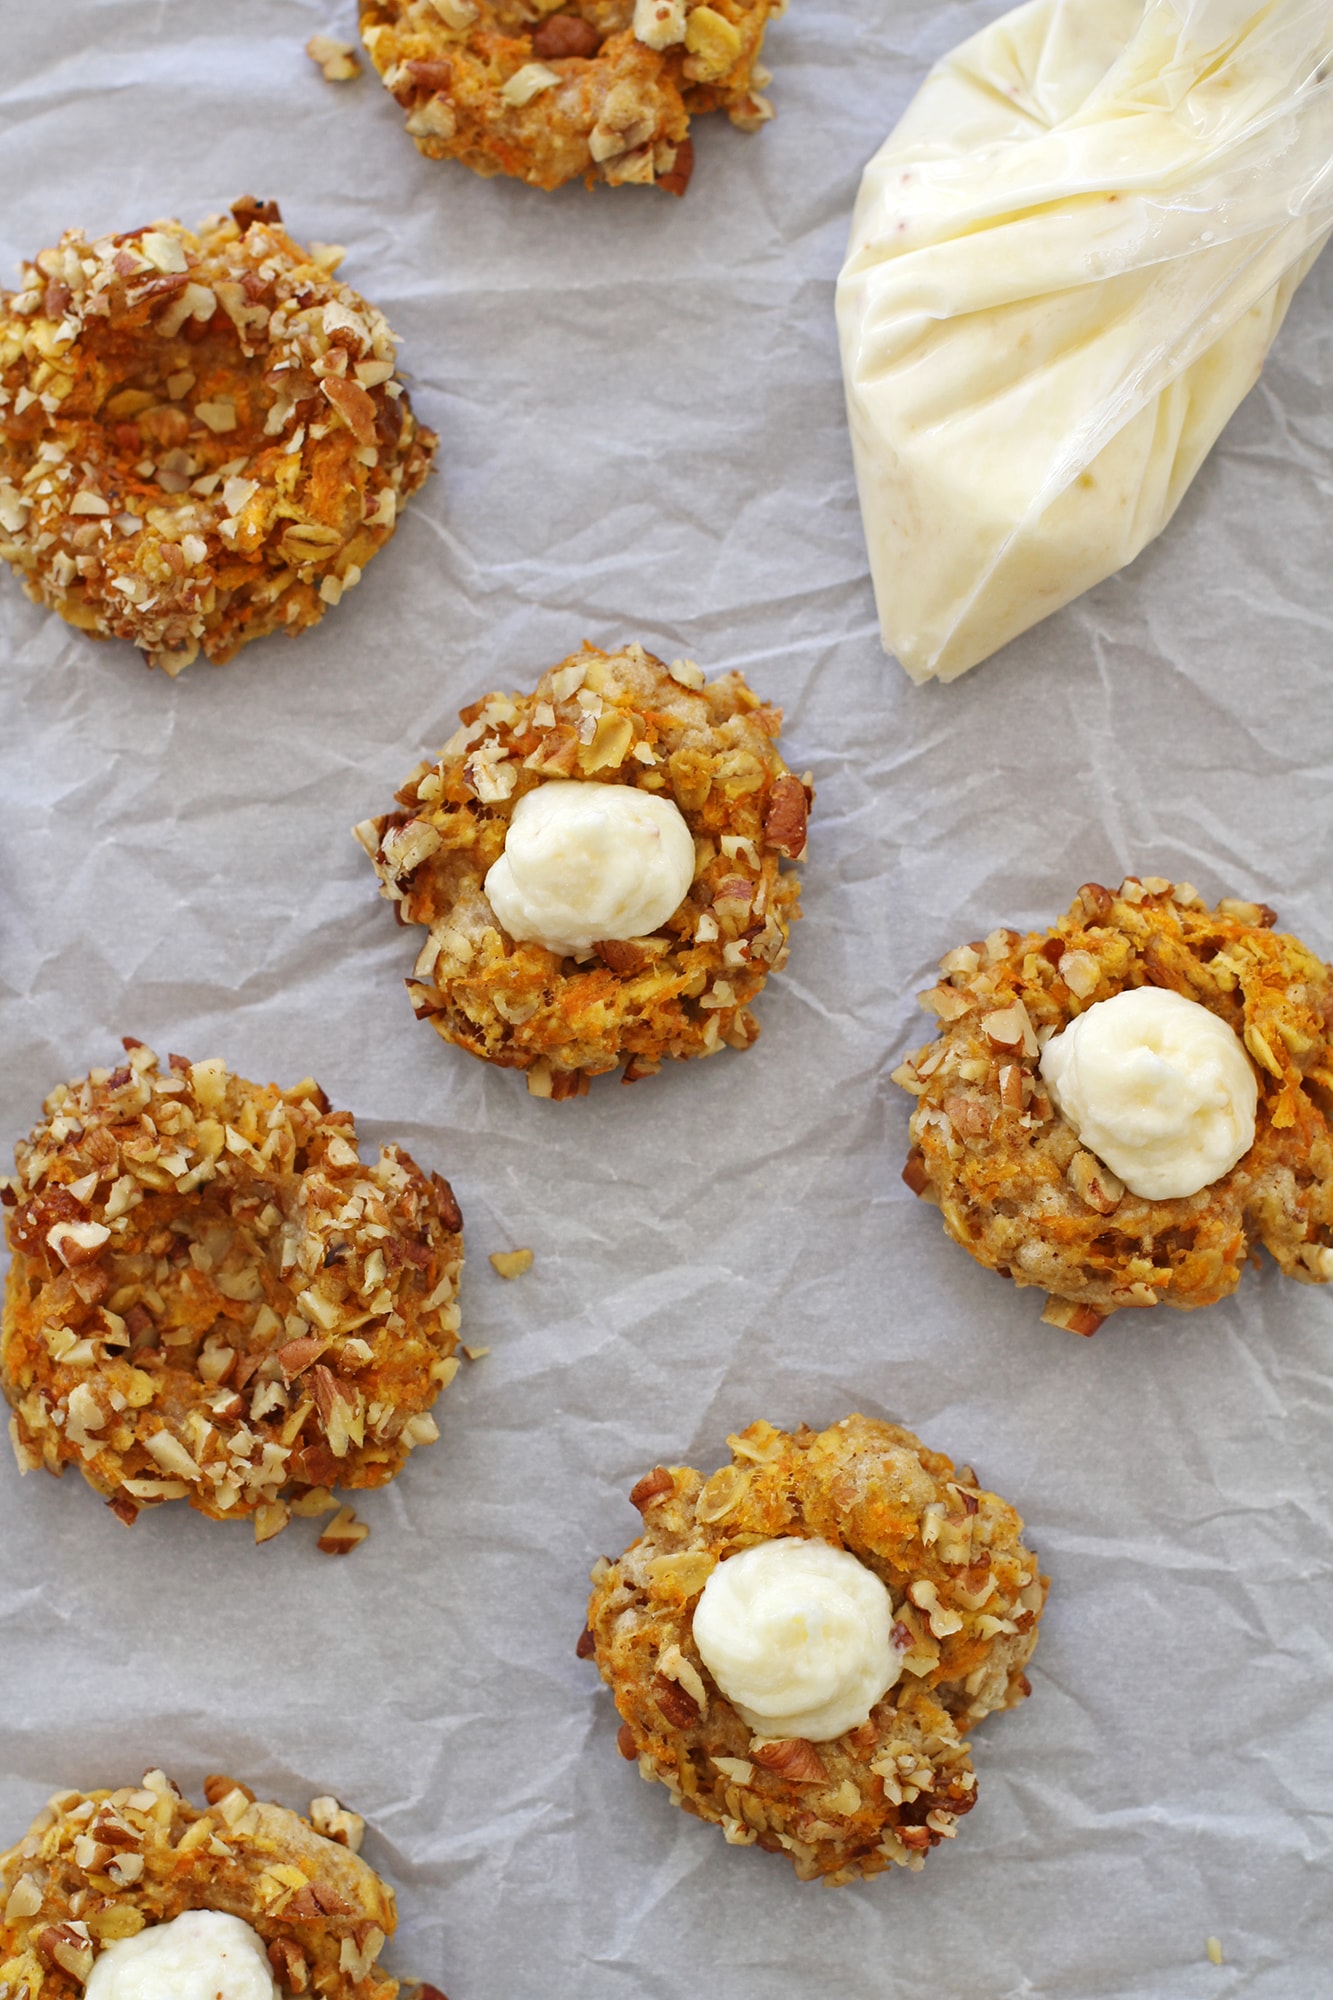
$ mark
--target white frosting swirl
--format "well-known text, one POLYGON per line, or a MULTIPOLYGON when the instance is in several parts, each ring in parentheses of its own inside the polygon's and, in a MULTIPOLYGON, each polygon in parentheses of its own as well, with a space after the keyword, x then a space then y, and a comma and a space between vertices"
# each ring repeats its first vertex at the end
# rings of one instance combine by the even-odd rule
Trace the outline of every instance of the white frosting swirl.
POLYGON ((209 1910, 192 1910, 107 1945, 97 1957, 84 1991, 84 2000, 281 2000, 262 1941, 252 1927, 236 1916, 209 1910))
POLYGON ((549 780, 520 799, 511 817, 503 852, 485 877, 485 893, 501 926, 515 940, 537 942, 562 954, 585 950, 602 940, 624 940, 652 933, 674 913, 690 889, 695 867, 694 839, 674 802, 632 786, 573 780, 549 780))
POLYGON ((893 1610, 889 1592, 880 1579, 854 1556, 819 1540, 782 1537, 742 1550, 718 1565, 710 1575, 693 1614, 693 1634, 698 1650, 717 1685, 750 1728, 760 1735, 826 1741, 860 1725, 901 1672, 901 1655, 892 1644, 893 1610))
POLYGON ((1045 1046, 1040 1067, 1057 1106, 1086 1145, 1140 1198, 1169 1199, 1191 1195, 1226 1174, 1254 1143, 1257 1093, 1255 1073, 1234 1030, 1204 1006, 1166 988, 1146 987, 1126 990, 1091 1006, 1045 1046))

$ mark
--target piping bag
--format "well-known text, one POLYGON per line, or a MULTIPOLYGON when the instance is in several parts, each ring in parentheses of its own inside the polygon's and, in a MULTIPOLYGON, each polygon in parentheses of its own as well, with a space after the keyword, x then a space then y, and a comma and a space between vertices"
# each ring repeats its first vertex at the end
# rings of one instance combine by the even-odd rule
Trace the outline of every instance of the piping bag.
POLYGON ((1257 378, 1295 292, 1333 227, 1333 3, 1311 0, 1031 0, 955 50, 936 66, 863 176, 837 295, 838 327, 856 473, 883 642, 915 681, 953 679, 1133 559, 1167 524, 1222 428, 1257 378))

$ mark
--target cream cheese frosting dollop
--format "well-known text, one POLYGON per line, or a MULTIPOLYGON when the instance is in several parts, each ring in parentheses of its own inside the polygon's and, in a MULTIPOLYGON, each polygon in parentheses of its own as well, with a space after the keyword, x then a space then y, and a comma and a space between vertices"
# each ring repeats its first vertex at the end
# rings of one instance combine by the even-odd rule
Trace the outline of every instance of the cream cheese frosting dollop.
POLYGON ((1150 1200, 1190 1196, 1228 1172, 1254 1143, 1257 1081, 1241 1042, 1227 1023, 1198 1003, 1165 988, 1128 989, 1092 1005, 1044 1047, 1040 1068, 1057 1106, 1086 1145, 1137 1195, 1150 1200))
POLYGON ((572 780, 549 780, 520 799, 511 816, 503 853, 486 874, 485 893, 501 926, 514 940, 536 942, 562 954, 586 950, 600 941, 622 941, 652 933, 674 913, 689 891, 695 868, 694 838, 674 802, 628 785, 572 780))
POLYGON ((263 1943, 252 1927, 234 1915, 208 1910, 189 1910, 174 1918, 108 1944, 98 1955, 84 1990, 84 2000, 281 2000, 263 1943))
POLYGON ((901 1672, 901 1656, 892 1643, 893 1610, 889 1592, 878 1576, 854 1556, 820 1540, 784 1536, 743 1550, 718 1565, 710 1575, 693 1614, 693 1636, 704 1663, 723 1694, 753 1731, 766 1737, 827 1741, 861 1724, 901 1672))

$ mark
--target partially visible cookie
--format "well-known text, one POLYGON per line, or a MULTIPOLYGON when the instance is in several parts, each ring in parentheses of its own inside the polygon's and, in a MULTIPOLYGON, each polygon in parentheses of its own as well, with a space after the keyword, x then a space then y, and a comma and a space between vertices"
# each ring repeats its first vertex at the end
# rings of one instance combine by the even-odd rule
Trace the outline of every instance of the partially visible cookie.
POLYGON ((375 1962, 397 1923, 394 1892, 357 1854, 364 1823, 329 1797, 313 1800, 309 1818, 256 1798, 249 1788, 221 1775, 206 1780, 207 1809, 196 1809, 159 1769, 134 1788, 57 1792, 22 1841, 0 1856, 0 1992, 44 2000, 79 2000, 104 1953, 188 1912, 217 1911, 250 1927, 280 1993, 324 1995, 324 2000, 395 2000, 400 1985, 375 1962))
POLYGON ((1021 1701, 1048 1586, 1013 1508, 901 1427, 856 1414, 821 1432, 784 1433, 760 1420, 729 1440, 733 1459, 708 1479, 689 1467, 656 1467, 629 1495, 644 1517, 644 1533, 618 1560, 597 1563, 581 1656, 592 1654, 621 1714, 620 1748, 645 1778, 665 1783, 675 1805, 722 1828, 726 1841, 786 1853, 800 1878, 841 1883, 897 1865, 917 1869, 975 1803, 975 1778, 964 1733, 986 1715, 1021 1701), (851 1556, 883 1584, 891 1604, 892 1681, 864 1721, 828 1740, 766 1732, 747 1721, 711 1672, 695 1632, 701 1601, 714 1576, 745 1552, 791 1540, 815 1542, 851 1556))
POLYGON ((54 1090, 32 1135, 16 1147, 16 1174, 0 1184, 11 1257, 0 1342, 0 1384, 14 1411, 10 1431, 21 1470, 76 1468, 127 1524, 144 1507, 179 1498, 213 1519, 250 1518, 258 1541, 267 1541, 332 1487, 373 1488, 392 1480, 414 1448, 439 1436, 430 1405, 456 1371, 461 1218, 449 1185, 390 1144, 372 1164, 360 1160, 352 1115, 335 1111, 311 1078, 285 1091, 230 1075, 221 1061, 171 1057, 165 1070, 145 1045, 127 1039, 125 1062, 54 1090))
POLYGON ((773 113, 760 91, 769 78, 758 62, 766 23, 784 10, 785 0, 515 0, 361 0, 361 30, 375 67, 407 115, 407 131, 424 156, 455 159, 482 175, 506 174, 548 190, 582 177, 589 185, 653 184, 683 195, 693 168, 690 117, 721 108, 741 130, 756 131, 773 113))
POLYGON ((193 232, 172 219, 90 242, 74 229, 25 267, 21 292, 0 296, 0 556, 19 572, 28 595, 86 633, 128 640, 172 676, 202 652, 215 663, 229 660, 245 643, 278 629, 293 635, 320 620, 390 537, 401 506, 427 476, 437 439, 418 425, 397 375, 394 337, 379 311, 333 275, 341 250, 298 245, 284 230, 276 203, 245 200, 193 232))
POLYGON ((1024 935, 1003 928, 945 954, 940 982, 920 997, 940 1032, 893 1073, 915 1099, 905 1180, 916 1194, 939 1205, 948 1234, 982 1264, 1052 1295, 1045 1319, 1087 1335, 1118 1307, 1204 1306, 1231 1294, 1261 1244, 1288 1275, 1313 1284, 1333 1279, 1333 971, 1300 941, 1275 929, 1276 916, 1265 906, 1229 898, 1210 909, 1191 885, 1130 876, 1116 892, 1088 883, 1053 927, 1024 935), (1143 987, 1162 989, 1194 1002, 1236 1033, 1258 1086, 1254 1143, 1227 1172, 1192 1194, 1153 1200, 1134 1193, 1090 1152, 1056 1105, 1041 1070, 1043 1046, 1098 1003, 1143 987))
POLYGON ((735 672, 708 683, 692 662, 661 663, 636 644, 612 654, 588 646, 545 674, 531 693, 491 694, 462 711, 462 725, 433 762, 419 765, 398 793, 399 809, 355 829, 401 921, 427 928, 408 991, 415 1009, 444 1038, 497 1065, 525 1070, 532 1093, 562 1099, 585 1091, 590 1077, 623 1066, 626 1082, 655 1072, 664 1062, 750 1046, 760 1031, 749 1009, 770 974, 785 964, 790 927, 799 914, 797 880, 782 864, 804 854, 811 788, 788 771, 777 748, 781 711, 764 705, 735 672), (644 913, 645 934, 587 935, 569 950, 512 935, 492 904, 496 866, 512 852, 515 825, 534 810, 534 795, 552 785, 635 792, 677 822, 686 860, 671 908, 644 913))

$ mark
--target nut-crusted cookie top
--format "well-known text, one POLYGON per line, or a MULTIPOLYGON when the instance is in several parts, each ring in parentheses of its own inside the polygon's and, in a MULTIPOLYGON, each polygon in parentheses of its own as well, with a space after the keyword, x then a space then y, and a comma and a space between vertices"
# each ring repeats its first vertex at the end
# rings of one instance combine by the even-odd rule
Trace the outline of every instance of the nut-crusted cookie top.
POLYGON ((729 1842, 788 1852, 800 1877, 844 1880, 880 1872, 891 1863, 916 1868, 975 1801, 975 1782, 963 1731, 992 1711, 1012 1706, 1029 1691, 1023 1670, 1033 1651, 1047 1587, 1013 1508, 899 1426, 855 1414, 822 1432, 783 1433, 761 1420, 729 1440, 733 1459, 707 1479, 689 1467, 655 1468, 629 1496, 644 1517, 644 1533, 622 1557, 594 1569, 587 1644, 624 1717, 620 1746, 686 1810, 721 1825, 729 1842), (714 1683, 692 1638, 693 1611, 715 1565, 743 1549, 791 1535, 816 1537, 866 1563, 890 1592, 904 1672, 859 1728, 826 1742, 757 1738, 714 1683))
POLYGON ((376 68, 407 116, 406 130, 426 157, 457 159, 481 175, 507 174, 549 190, 581 176, 590 184, 653 184, 683 195, 694 167, 689 118, 721 107, 742 130, 754 131, 773 115, 760 91, 769 78, 758 62, 767 20, 783 12, 786 0, 535 0, 361 0, 361 32, 376 68))
POLYGON ((15 1412, 11 1431, 21 1468, 76 1466, 128 1523, 142 1506, 180 1497, 210 1517, 253 1516, 257 1540, 270 1539, 320 1488, 382 1486, 402 1467, 410 1450, 439 1436, 429 1405, 456 1370, 461 1217, 447 1181, 424 1174, 396 1145, 383 1148, 373 1166, 360 1161, 352 1115, 333 1111, 312 1079, 286 1091, 231 1076, 221 1062, 172 1058, 164 1071, 151 1050, 131 1040, 126 1063, 54 1090, 2 1189, 11 1262, 5 1301, 0 1379, 15 1412))
POLYGON ((543 676, 533 693, 492 694, 462 711, 462 725, 433 763, 419 765, 398 794, 401 809, 355 829, 401 919, 429 929, 408 988, 415 1008, 445 1038, 496 1064, 525 1070, 534 1094, 564 1098, 587 1088, 587 1078, 625 1063, 626 1081, 652 1073, 663 1061, 749 1046, 759 1032, 747 1006, 786 957, 789 928, 799 914, 797 882, 780 864, 804 854, 810 788, 788 772, 776 746, 781 712, 763 705, 735 672, 709 683, 691 662, 664 664, 634 644, 612 655, 589 646, 543 676), (671 918, 649 937, 600 944, 591 952, 563 959, 539 943, 517 943, 502 930, 483 889, 519 800, 550 778, 632 785, 675 802, 695 839, 695 874, 688 894, 671 918))
POLYGON ((1262 1243, 1289 1275, 1313 1283, 1333 1278, 1333 973, 1305 945, 1273 928, 1277 918, 1268 907, 1226 898, 1211 910, 1190 885, 1131 876, 1116 893, 1090 883, 1051 930, 1022 935, 1006 928, 945 955, 941 982, 921 997, 941 1032, 893 1074, 917 1099, 905 1178, 916 1193, 939 1202, 947 1231, 981 1262, 1052 1295, 1046 1319, 1091 1334, 1107 1313, 1124 1306, 1207 1305, 1236 1289, 1246 1258, 1262 1243), (1255 1142, 1231 1170, 1192 1196, 1150 1200, 1131 1194, 1056 1112, 1038 1068, 1041 1046, 1096 1001, 1145 984, 1168 989, 1206 1007, 1238 1034, 1255 1069, 1259 1090, 1255 1142))
POLYGON ((396 1922, 394 1893, 357 1854, 363 1823, 328 1798, 313 1801, 310 1820, 278 1805, 257 1801, 249 1788, 221 1775, 207 1780, 208 1809, 199 1811, 156 1769, 137 1788, 56 1794, 20 1843, 0 1856, 0 1990, 20 2000, 77 2000, 102 1948, 195 1908, 226 1912, 251 1925, 266 1946, 275 1981, 286 1994, 318 1993, 328 2000, 393 2000, 400 1988, 375 1963, 396 1922))
POLYGON ((75 229, 25 267, 21 292, 0 296, 0 555, 20 571, 29 594, 86 632, 128 639, 173 675, 203 650, 213 661, 226 661, 247 641, 279 627, 294 633, 319 620, 392 533, 399 503, 426 477, 436 439, 416 424, 396 369, 394 338, 380 312, 333 276, 340 249, 303 250, 282 228, 276 204, 245 201, 195 234, 173 219, 90 243, 75 229))

